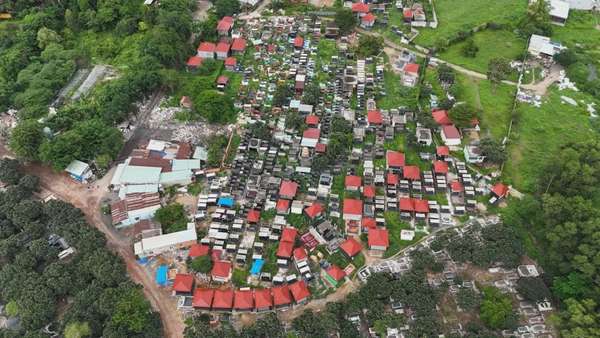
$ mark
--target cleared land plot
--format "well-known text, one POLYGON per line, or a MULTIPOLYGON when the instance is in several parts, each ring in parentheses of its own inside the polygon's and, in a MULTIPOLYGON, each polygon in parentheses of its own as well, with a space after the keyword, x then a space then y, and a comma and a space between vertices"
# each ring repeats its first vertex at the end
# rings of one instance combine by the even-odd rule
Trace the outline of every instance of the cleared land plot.
POLYGON ((492 58, 499 57, 503 57, 512 60, 518 59, 523 53, 526 48, 526 41, 513 33, 505 30, 488 30, 490 29, 474 33, 472 38, 479 49, 475 57, 465 57, 462 52, 466 42, 455 43, 439 55, 441 59, 484 74, 487 72, 489 62, 492 58))
POLYGON ((489 22, 502 23, 512 23, 517 21, 526 11, 527 5, 527 1, 517 0, 469 0, 465 1, 447 0, 435 0, 434 3, 439 24, 437 28, 433 29, 429 28, 420 29, 420 35, 416 38, 415 43, 430 47, 434 45, 437 40, 450 38, 459 31, 472 28, 481 24, 489 22))
POLYGON ((384 80, 386 95, 378 98, 377 103, 377 107, 381 109, 387 109, 398 108, 403 106, 408 107, 415 107, 417 103, 417 89, 401 85, 401 76, 395 73, 390 69, 386 69, 384 72, 384 80))
POLYGON ((474 107, 481 109, 481 113, 479 117, 482 130, 481 136, 490 136, 498 140, 506 136, 511 115, 514 95, 516 87, 504 84, 499 85, 494 88, 488 80, 475 79, 457 73, 457 79, 460 86, 459 100, 467 102, 474 107))
POLYGON ((561 146, 569 142, 582 141, 588 139, 593 135, 594 131, 590 129, 590 118, 583 102, 591 103, 591 97, 583 93, 574 92, 569 90, 559 91, 556 87, 552 87, 540 108, 523 103, 518 109, 520 113, 520 120, 514 127, 509 148, 509 159, 506 164, 503 172, 504 180, 513 185, 519 190, 530 192, 535 188, 537 180, 547 162, 561 146), (561 96, 567 96, 578 101, 578 106, 574 106, 561 102, 561 96))

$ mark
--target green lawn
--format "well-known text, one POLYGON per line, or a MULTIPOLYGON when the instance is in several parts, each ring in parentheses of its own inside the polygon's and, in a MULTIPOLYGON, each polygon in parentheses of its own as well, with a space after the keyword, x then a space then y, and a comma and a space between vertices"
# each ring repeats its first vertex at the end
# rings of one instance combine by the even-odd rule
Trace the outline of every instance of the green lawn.
POLYGON ((545 164, 560 146, 568 142, 588 139, 594 133, 590 128, 589 116, 582 101, 591 102, 591 97, 586 94, 569 90, 559 91, 556 87, 552 87, 540 108, 525 104, 520 105, 518 109, 521 114, 519 123, 514 126, 509 152, 509 159, 504 167, 503 178, 506 182, 514 185, 517 189, 526 192, 531 192, 535 188, 537 180, 545 164), (567 96, 578 101, 578 106, 574 106, 561 102, 560 96, 567 96))
POLYGON ((463 56, 462 50, 466 42, 455 43, 439 55, 439 58, 444 60, 484 74, 487 72, 488 64, 491 59, 497 57, 504 57, 510 60, 518 59, 526 48, 526 41, 519 37, 515 33, 505 30, 491 30, 487 29, 474 34, 473 39, 476 45, 479 49, 475 57, 472 58, 463 56))
POLYGON ((564 27, 555 27, 552 39, 572 48, 576 45, 580 47, 578 51, 588 56, 591 60, 595 60, 596 67, 600 67, 600 27, 600 14, 593 15, 590 11, 570 11, 567 23, 564 27))
POLYGON ((506 136, 510 120, 514 94, 516 87, 510 85, 502 84, 494 88, 488 80, 474 79, 458 73, 456 78, 460 86, 460 92, 458 100, 467 102, 474 107, 481 109, 481 114, 479 118, 482 130, 482 136, 489 135, 499 140, 506 136))
POLYGON ((406 229, 410 229, 410 225, 407 223, 400 220, 398 212, 394 212, 388 211, 384 215, 389 237, 389 246, 384 255, 384 257, 391 257, 402 249, 407 247, 413 244, 425 235, 422 233, 416 233, 415 238, 411 241, 404 241, 400 239, 400 234, 401 230, 406 229))
POLYGON ((462 30, 469 29, 487 22, 506 23, 515 23, 526 11, 527 5, 527 1, 519 0, 468 0, 464 1, 448 0, 435 0, 434 2, 439 25, 436 29, 428 28, 420 29, 420 33, 414 42, 421 45, 432 47, 438 39, 447 39, 462 30))
POLYGON ((403 106, 411 107, 415 107, 417 100, 417 88, 413 88, 402 86, 400 82, 401 76, 389 69, 384 70, 384 80, 386 95, 378 97, 377 102, 377 107, 380 109, 391 109, 403 106))

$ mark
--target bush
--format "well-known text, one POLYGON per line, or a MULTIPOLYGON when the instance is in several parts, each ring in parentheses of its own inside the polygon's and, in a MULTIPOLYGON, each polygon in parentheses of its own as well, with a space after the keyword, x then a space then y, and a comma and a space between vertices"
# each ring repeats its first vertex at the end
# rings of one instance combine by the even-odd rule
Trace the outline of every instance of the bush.
POLYGON ((232 282, 234 286, 239 287, 243 287, 247 286, 247 280, 249 273, 247 270, 238 269, 234 269, 232 276, 232 282))
POLYGON ((202 273, 208 273, 212 270, 213 264, 211 256, 208 255, 204 256, 196 257, 188 262, 188 267, 194 271, 202 273))
POLYGON ((179 231, 186 229, 187 223, 187 219, 183 204, 175 203, 169 205, 162 207, 156 211, 155 215, 155 219, 161 224, 164 233, 169 233, 179 231))

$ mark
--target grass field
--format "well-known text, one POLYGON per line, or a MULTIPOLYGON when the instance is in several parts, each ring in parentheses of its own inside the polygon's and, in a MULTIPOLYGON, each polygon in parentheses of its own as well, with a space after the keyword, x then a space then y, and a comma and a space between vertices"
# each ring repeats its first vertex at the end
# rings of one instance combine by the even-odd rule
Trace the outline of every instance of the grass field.
POLYGON ((589 12, 579 11, 571 11, 568 18, 567 23, 564 27, 555 27, 552 39, 572 48, 576 46, 580 47, 579 51, 589 56, 591 60, 595 60, 596 67, 600 67, 600 14, 593 14, 589 12))
POLYGON ((385 216, 386 227, 388 230, 389 242, 389 246, 384 255, 384 257, 391 257, 402 249, 408 246, 413 244, 425 235, 423 233, 419 232, 415 234, 415 238, 411 241, 405 241, 400 239, 401 230, 406 229, 411 229, 410 224, 407 223, 400 220, 398 212, 391 212, 385 212, 384 218, 385 216))
POLYGON ((402 106, 411 107, 415 107, 417 102, 417 88, 413 88, 402 86, 400 82, 401 76, 389 69, 384 70, 384 80, 386 95, 378 98, 377 103, 377 107, 381 109, 388 109, 397 108, 402 106))
POLYGON ((510 60, 514 60, 521 56, 526 47, 526 41, 522 39, 512 32, 504 30, 484 30, 474 34, 473 39, 479 50, 475 57, 472 58, 463 56, 462 50, 466 42, 456 43, 440 54, 438 57, 444 60, 484 74, 487 72, 489 62, 492 58, 499 57, 504 57, 510 60))
POLYGON ((518 123, 514 127, 509 148, 509 159, 504 167, 503 179, 524 192, 531 192, 535 187, 537 179, 547 162, 561 145, 570 142, 588 139, 594 133, 590 128, 589 116, 582 102, 591 103, 591 97, 583 93, 566 90, 560 92, 556 87, 552 87, 540 108, 525 104, 520 105, 518 109, 521 115, 518 123), (578 101, 578 107, 565 103, 561 103, 561 96, 567 96, 578 101))
POLYGON ((436 29, 427 28, 421 29, 418 37, 416 38, 415 43, 425 46, 433 46, 438 39, 447 39, 462 30, 471 28, 487 22, 506 23, 513 23, 525 13, 527 6, 527 1, 519 0, 468 0, 464 1, 448 0, 435 0, 434 3, 439 25, 436 29))

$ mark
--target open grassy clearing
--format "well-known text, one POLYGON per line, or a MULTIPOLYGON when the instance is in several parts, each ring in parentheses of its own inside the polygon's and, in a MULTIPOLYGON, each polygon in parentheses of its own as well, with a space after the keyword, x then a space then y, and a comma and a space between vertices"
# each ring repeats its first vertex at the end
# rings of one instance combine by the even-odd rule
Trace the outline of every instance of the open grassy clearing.
POLYGON ((460 93, 458 99, 482 110, 479 118, 482 130, 482 136, 489 135, 499 140, 506 136, 510 119, 514 95, 516 87, 510 85, 502 84, 494 88, 488 80, 475 79, 461 74, 457 74, 457 80, 460 85, 460 93))
POLYGON ((400 240, 400 236, 401 230, 406 229, 411 229, 411 225, 407 223, 400 220, 398 212, 391 212, 385 212, 386 229, 388 229, 389 241, 389 246, 384 255, 386 258, 392 256, 401 250, 413 244, 423 237, 425 233, 419 232, 416 233, 414 239, 411 241, 400 240))
POLYGON ((503 57, 512 60, 518 59, 526 48, 526 41, 518 36, 514 33, 506 30, 493 30, 487 29, 474 34, 473 39, 479 50, 475 57, 472 58, 463 56, 462 50, 466 43, 465 41, 451 45, 448 49, 441 53, 438 57, 444 60, 484 74, 487 72, 489 62, 492 58, 499 57, 503 57))
POLYGON ((566 24, 564 27, 556 26, 551 39, 561 42, 569 47, 573 47, 577 45, 581 46, 583 51, 589 55, 594 57, 595 60, 600 60, 600 14, 595 15, 590 12, 582 11, 577 11, 571 10, 566 24))
POLYGON ((527 6, 527 1, 517 0, 470 0, 466 1, 446 0, 435 0, 434 3, 438 20, 438 27, 434 29, 428 28, 420 29, 420 35, 416 38, 415 43, 430 47, 439 39, 447 39, 462 30, 471 28, 487 22, 506 23, 513 23, 525 13, 527 6))
POLYGON ((518 108, 520 115, 519 121, 514 127, 509 148, 509 159, 505 165, 503 179, 517 188, 525 192, 531 192, 535 188, 537 180, 546 163, 560 146, 569 142, 580 141, 590 138, 594 132, 590 127, 589 114, 586 110, 583 102, 590 103, 592 100, 591 96, 583 93, 568 90, 560 91, 556 87, 552 87, 540 108, 525 104, 521 104, 518 108), (561 96, 567 96, 578 101, 578 107, 565 103, 561 103, 561 96))
POLYGON ((378 97, 377 102, 377 107, 381 109, 388 109, 397 108, 402 106, 411 107, 415 107, 417 102, 417 88, 413 88, 402 86, 400 82, 401 77, 390 69, 386 69, 384 72, 384 79, 386 94, 387 95, 378 97))

